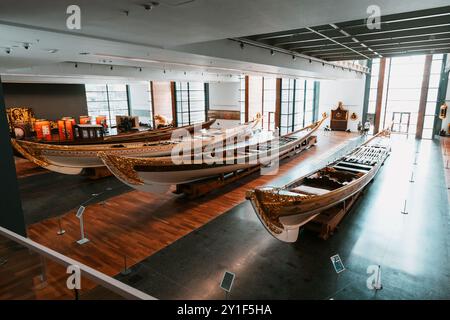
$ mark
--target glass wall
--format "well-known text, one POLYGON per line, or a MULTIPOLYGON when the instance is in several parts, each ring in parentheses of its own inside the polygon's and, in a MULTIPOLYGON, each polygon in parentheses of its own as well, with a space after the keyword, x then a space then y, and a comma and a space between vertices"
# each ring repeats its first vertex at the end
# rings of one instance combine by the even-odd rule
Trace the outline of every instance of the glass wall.
MULTIPOLYGON (((386 59, 386 64, 382 103, 382 107, 380 129, 392 126, 393 132, 414 135, 416 131, 421 92, 425 63, 425 55, 416 55, 418 56, 397 57, 386 59)), ((423 134, 423 138, 432 138, 433 129, 440 74, 442 64, 443 54, 433 56, 425 116, 423 134)), ((377 95, 380 59, 373 59, 368 108, 368 114, 374 114, 377 95)))
POLYGON ((275 126, 275 119, 276 97, 276 78, 263 77, 263 104, 262 108, 263 124, 263 129, 268 130, 274 130, 275 126))
POLYGON ((150 83, 144 84, 133 84, 129 85, 129 94, 130 114, 133 116, 138 116, 141 124, 149 127, 153 127, 153 123, 152 92, 151 93, 152 87, 150 83))
POLYGON ((204 122, 206 118, 207 104, 207 88, 204 83, 194 82, 175 82, 175 92, 177 120, 177 126, 184 126, 204 122))
POLYGON ((129 115, 129 107, 128 100, 127 85, 123 84, 116 84, 112 85, 106 84, 85 84, 88 111, 88 115, 92 117, 100 116, 106 116, 109 127, 116 127, 116 115, 129 115))
POLYGON ((315 82, 311 80, 293 79, 282 79, 281 90, 281 103, 280 126, 280 134, 283 135, 300 129, 311 124, 312 124, 314 116, 314 106, 316 105, 314 87, 315 82))
POLYGON ((443 62, 443 54, 437 54, 433 56, 431 68, 429 86, 426 105, 423 133, 422 137, 426 139, 433 139, 433 128, 436 115, 436 108, 438 97, 438 92, 440 81, 441 70, 443 62))
POLYGON ((245 97, 246 93, 245 90, 246 86, 245 85, 245 76, 240 76, 240 85, 239 92, 240 100, 239 98, 240 110, 240 115, 241 113, 240 119, 242 124, 245 123, 245 97))

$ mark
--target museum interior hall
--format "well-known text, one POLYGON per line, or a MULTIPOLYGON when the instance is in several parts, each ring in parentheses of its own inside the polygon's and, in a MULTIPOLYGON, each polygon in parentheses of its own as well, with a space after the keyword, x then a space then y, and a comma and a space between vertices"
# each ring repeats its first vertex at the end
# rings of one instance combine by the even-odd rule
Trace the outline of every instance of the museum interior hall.
POLYGON ((2 186, 0 218, 0 300, 417 300, 450 300, 450 85, 450 5, 449 1, 328 0, 142 0, 1 0, 0 7, 0 179, 2 186))

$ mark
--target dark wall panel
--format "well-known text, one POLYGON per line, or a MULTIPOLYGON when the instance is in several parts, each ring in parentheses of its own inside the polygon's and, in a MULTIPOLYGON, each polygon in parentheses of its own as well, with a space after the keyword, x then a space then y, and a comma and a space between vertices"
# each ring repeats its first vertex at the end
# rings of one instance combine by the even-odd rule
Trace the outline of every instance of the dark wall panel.
POLYGON ((87 105, 85 92, 85 88, 83 84, 38 84, 8 83, 3 85, 6 107, 31 107, 37 118, 42 118, 50 120, 56 120, 66 116, 70 116, 78 118, 81 115, 87 115, 87 105))
POLYGON ((5 111, 2 86, 1 79, 0 80, 0 154, 0 176, 1 186, 0 184, 1 195, 0 226, 6 228, 23 236, 26 236, 26 231, 22 207, 16 174, 15 165, 13 158, 13 154, 11 146, 9 133, 5 111))

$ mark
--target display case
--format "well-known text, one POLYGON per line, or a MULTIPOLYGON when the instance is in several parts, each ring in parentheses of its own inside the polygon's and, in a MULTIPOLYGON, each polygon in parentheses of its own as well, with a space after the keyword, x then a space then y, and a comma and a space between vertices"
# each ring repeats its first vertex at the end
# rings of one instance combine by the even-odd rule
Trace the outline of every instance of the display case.
POLYGON ((331 115, 330 126, 331 130, 340 131, 345 131, 347 130, 348 122, 348 110, 345 109, 342 102, 339 102, 338 107, 334 110, 331 111, 331 115))

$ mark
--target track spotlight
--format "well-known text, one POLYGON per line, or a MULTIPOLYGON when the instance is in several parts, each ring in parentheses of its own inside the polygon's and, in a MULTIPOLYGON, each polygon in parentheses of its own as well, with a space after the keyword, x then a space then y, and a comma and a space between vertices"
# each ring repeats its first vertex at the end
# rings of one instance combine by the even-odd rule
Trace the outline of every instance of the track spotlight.
POLYGON ((142 72, 142 68, 139 68, 139 72, 142 72))
POLYGON ((322 62, 322 66, 325 66, 325 64, 326 63, 322 62))
POLYGON ((292 58, 295 62, 297 58, 295 55, 294 56, 293 54, 292 58))
POLYGON ((23 43, 23 45, 24 49, 29 50, 31 46, 31 44, 29 43, 23 43))
POLYGON ((242 42, 240 42, 240 48, 243 49, 244 49, 244 43, 242 42))
POLYGON ((76 62, 74 66, 76 68, 78 68, 78 64, 76 62))
POLYGON ((309 59, 309 63, 312 63, 312 61, 313 60, 309 59))
POLYGON ((270 52, 272 56, 276 54, 275 53, 274 50, 271 50, 270 52))
POLYGON ((6 54, 11 54, 11 50, 12 52, 11 48, 6 48, 5 50, 6 54))
POLYGON ((113 70, 113 66, 110 66, 110 70, 112 71, 113 70))
POLYGON ((166 72, 165 68, 163 71, 164 75, 166 72))

